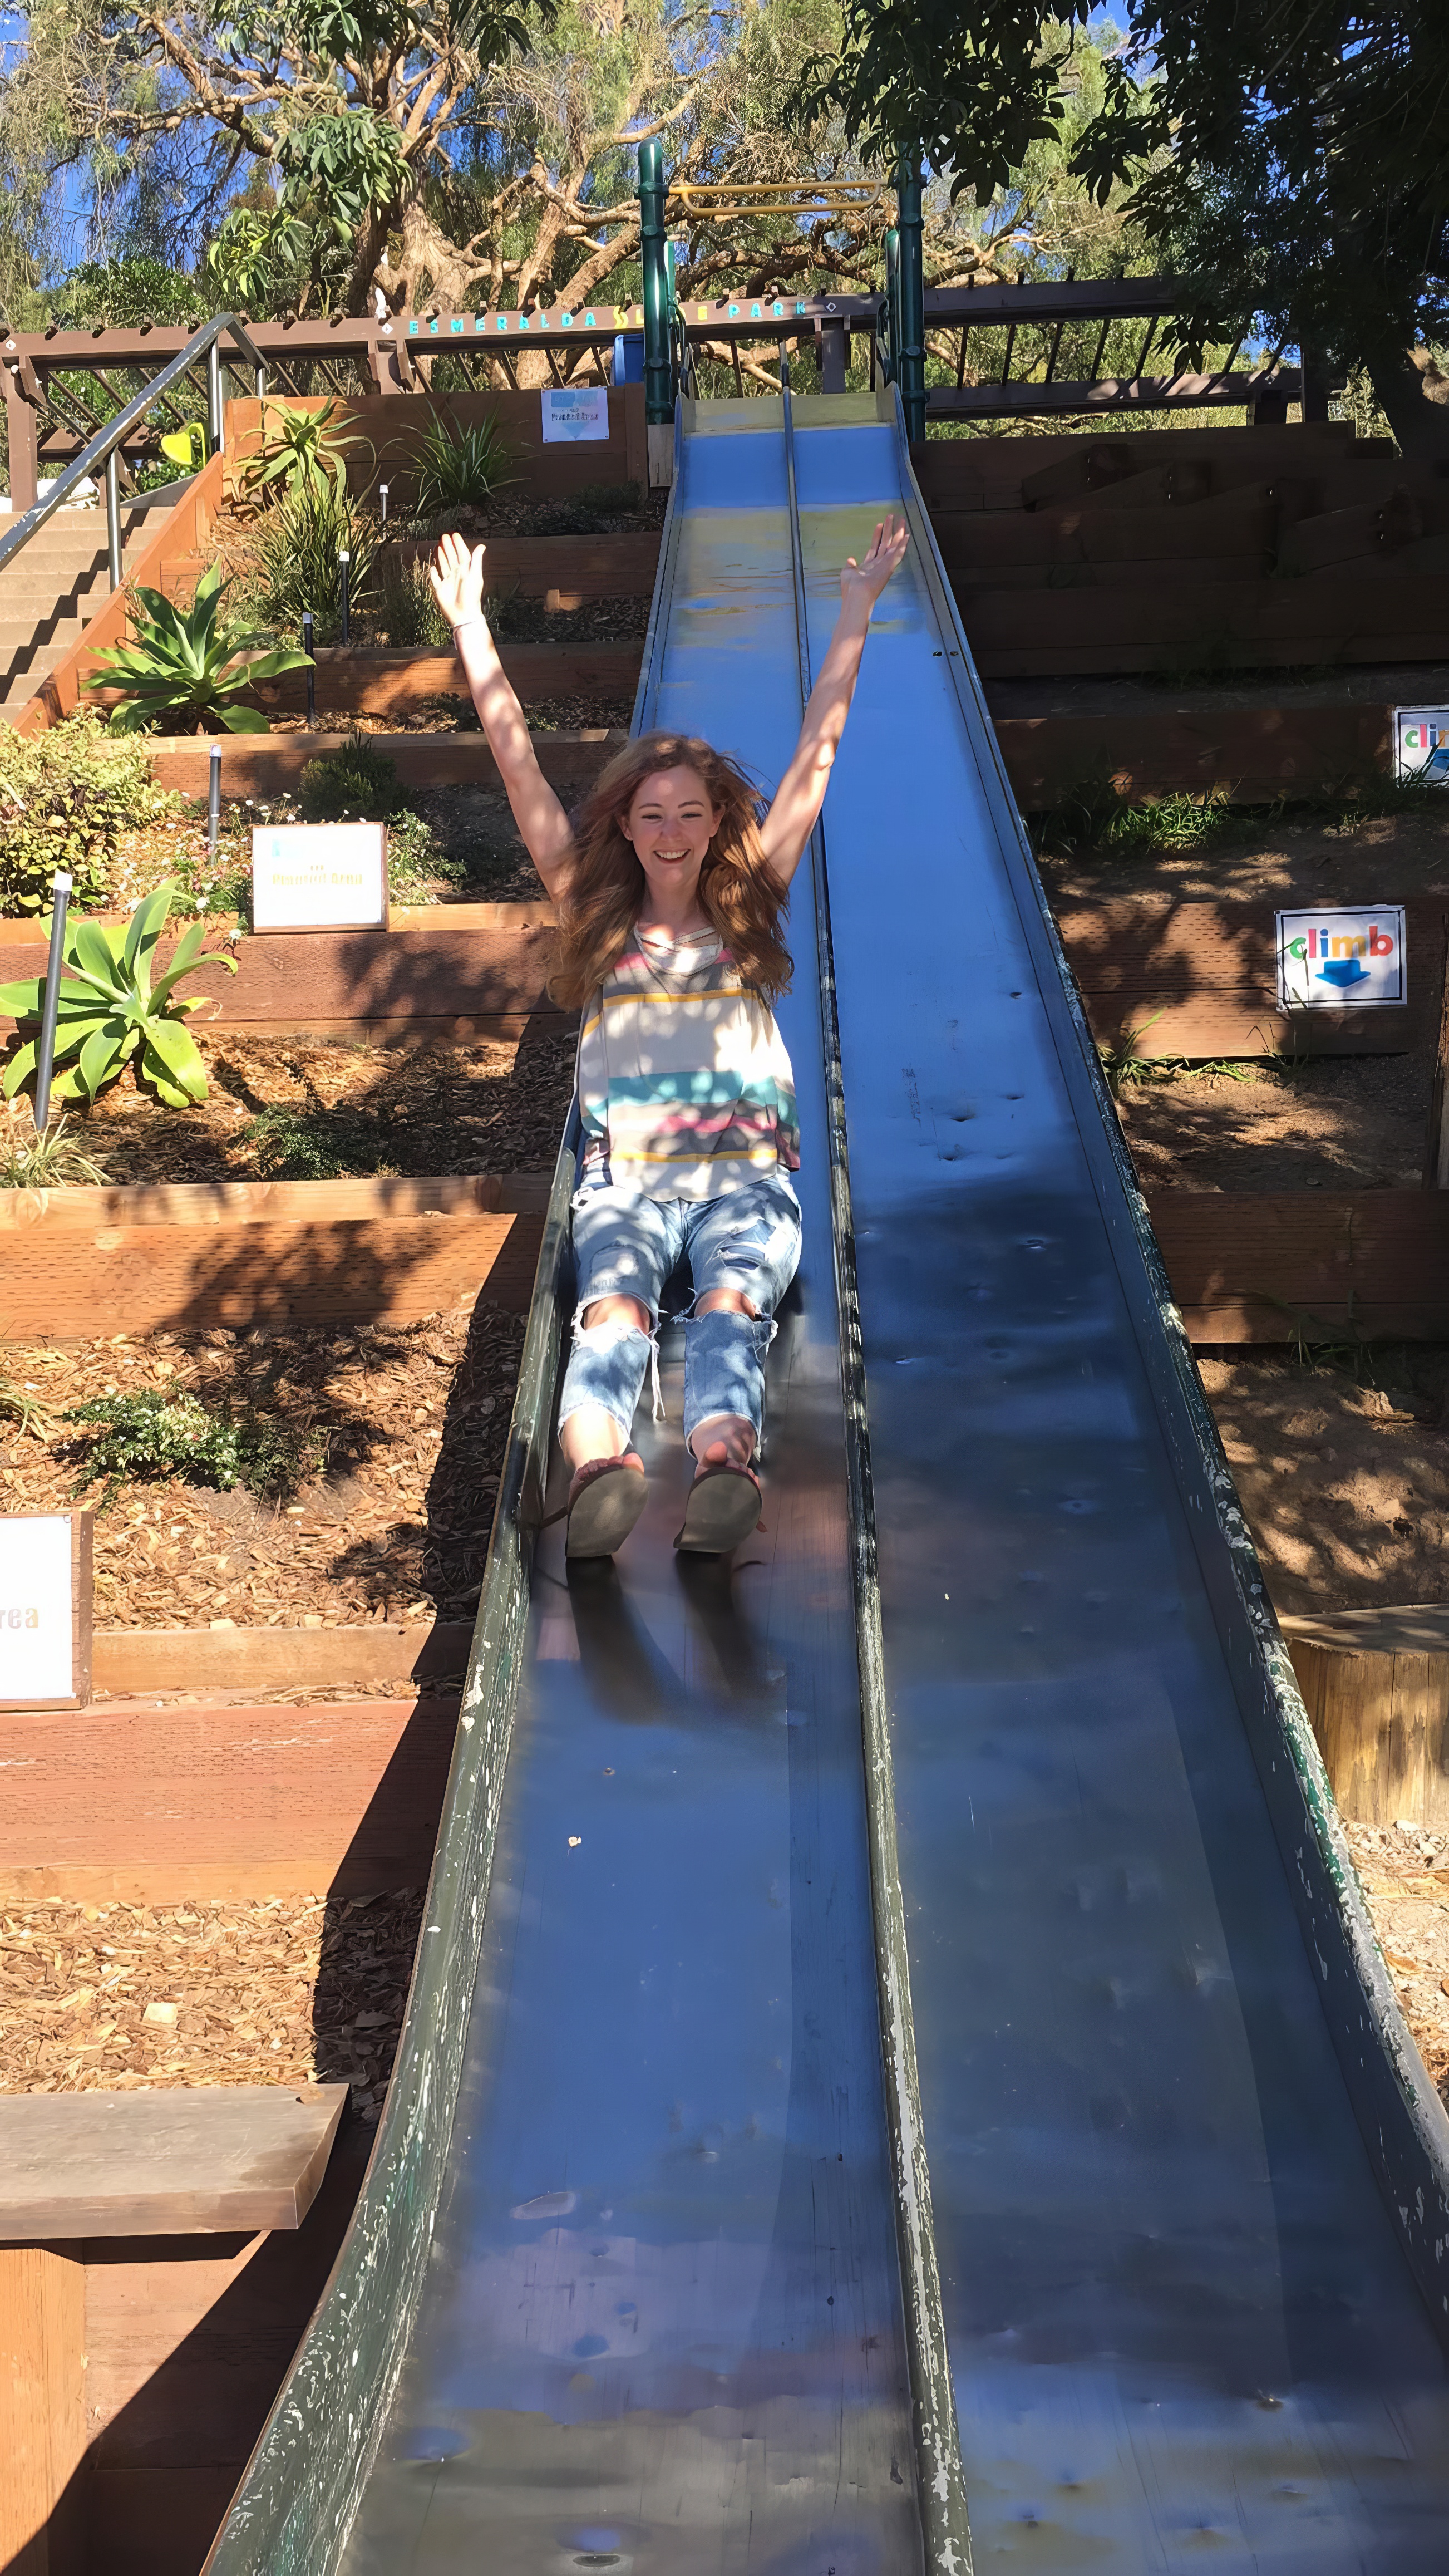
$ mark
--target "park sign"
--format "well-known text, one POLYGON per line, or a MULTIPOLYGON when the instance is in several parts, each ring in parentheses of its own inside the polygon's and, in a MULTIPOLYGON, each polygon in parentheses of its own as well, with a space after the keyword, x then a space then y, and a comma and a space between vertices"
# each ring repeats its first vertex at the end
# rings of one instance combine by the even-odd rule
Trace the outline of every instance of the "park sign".
POLYGON ((252 832, 252 928, 255 933, 343 929, 387 929, 389 916, 385 825, 373 821, 318 825, 257 825, 252 832))
POLYGON ((1393 709, 1394 775, 1399 782, 1414 780, 1426 785, 1449 787, 1449 707, 1393 709))
POLYGON ((1404 907, 1377 904, 1360 908, 1326 907, 1277 913, 1277 975, 1279 1008, 1284 1010, 1357 1008, 1403 1004, 1407 997, 1404 907))
POLYGON ((610 437, 607 389, 600 387, 546 388, 542 394, 542 439, 544 444, 606 441, 610 437))
POLYGON ((54 1514, 0 1516, 0 1708, 77 1708, 90 1700, 91 1678, 93 1515, 86 1510, 54 1514))

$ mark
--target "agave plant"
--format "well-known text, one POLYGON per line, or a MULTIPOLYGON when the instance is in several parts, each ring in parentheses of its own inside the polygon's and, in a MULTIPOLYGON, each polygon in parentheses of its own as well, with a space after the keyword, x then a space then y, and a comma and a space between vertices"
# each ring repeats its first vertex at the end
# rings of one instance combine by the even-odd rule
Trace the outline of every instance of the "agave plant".
POLYGON ((262 447, 244 468, 243 481, 247 494, 266 499, 280 497, 295 499, 303 493, 319 499, 344 486, 346 450, 362 447, 375 457, 370 440, 338 426, 339 405, 334 399, 315 412, 279 402, 262 405, 262 447))
POLYGON ((241 695, 256 682, 309 666, 309 657, 292 647, 259 651, 271 638, 218 623, 223 594, 219 568, 214 566, 200 580, 190 609, 179 607, 159 592, 137 585, 134 641, 96 653, 96 672, 86 683, 88 690, 121 688, 126 694, 109 716, 114 729, 134 732, 163 726, 254 732, 270 730, 265 714, 241 703, 241 695))
POLYGON ((508 471, 515 453, 494 413, 472 423, 460 424, 434 413, 410 450, 408 461, 415 478, 414 513, 419 520, 429 523, 462 508, 484 508, 500 489, 518 479, 508 471))
MULTIPOLYGON (((67 926, 63 960, 70 973, 59 990, 53 1095, 58 1098, 93 1098, 134 1058, 137 1072, 169 1106, 184 1107, 207 1097, 204 1061, 184 1020, 206 997, 178 995, 176 987, 200 958, 204 926, 194 923, 180 939, 166 972, 153 980, 154 955, 177 888, 168 881, 142 900, 124 932, 83 917, 67 926)), ((0 1008, 25 1028, 42 1019, 45 977, 0 985, 0 1008)), ((3 1093, 11 1097, 38 1069, 38 1037, 26 1036, 4 1068, 3 1093)), ((236 961, 212 951, 205 960, 236 973, 236 961)))

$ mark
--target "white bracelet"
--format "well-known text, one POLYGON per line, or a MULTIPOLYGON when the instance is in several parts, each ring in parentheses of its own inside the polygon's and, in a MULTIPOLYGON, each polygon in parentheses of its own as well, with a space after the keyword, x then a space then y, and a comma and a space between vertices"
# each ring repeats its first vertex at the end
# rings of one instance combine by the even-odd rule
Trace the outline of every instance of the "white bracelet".
POLYGON ((461 621, 455 625, 452 631, 455 638, 469 627, 482 626, 487 630, 488 624, 487 617, 480 612, 477 616, 461 621))

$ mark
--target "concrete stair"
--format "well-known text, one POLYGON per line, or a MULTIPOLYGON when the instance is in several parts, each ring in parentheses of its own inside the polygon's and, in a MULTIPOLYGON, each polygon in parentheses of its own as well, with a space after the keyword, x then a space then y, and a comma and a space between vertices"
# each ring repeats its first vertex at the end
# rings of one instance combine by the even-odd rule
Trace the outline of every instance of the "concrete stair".
MULTIPOLYGON (((12 721, 110 597, 104 508, 61 507, 0 575, 0 721, 12 721)), ((164 524, 168 509, 123 513, 123 559, 128 567, 164 524)))

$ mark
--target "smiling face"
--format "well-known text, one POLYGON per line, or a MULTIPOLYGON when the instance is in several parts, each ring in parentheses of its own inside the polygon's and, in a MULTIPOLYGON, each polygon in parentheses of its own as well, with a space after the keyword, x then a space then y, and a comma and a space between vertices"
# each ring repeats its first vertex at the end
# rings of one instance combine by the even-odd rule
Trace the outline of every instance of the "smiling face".
POLYGON ((681 766, 652 773, 642 781, 619 825, 643 867, 653 902, 665 901, 676 918, 681 898, 692 899, 709 845, 722 820, 722 809, 711 805, 702 776, 691 767, 681 766))

